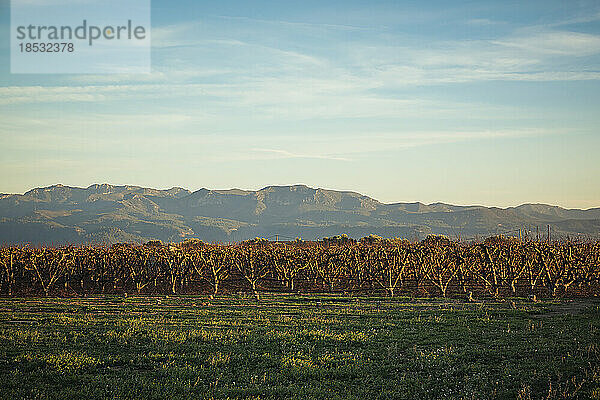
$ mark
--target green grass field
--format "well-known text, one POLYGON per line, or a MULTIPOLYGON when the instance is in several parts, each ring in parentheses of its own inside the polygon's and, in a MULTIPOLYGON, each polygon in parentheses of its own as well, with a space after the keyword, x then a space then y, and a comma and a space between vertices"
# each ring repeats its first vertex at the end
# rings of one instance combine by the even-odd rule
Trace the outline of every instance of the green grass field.
POLYGON ((251 298, 231 296, 212 300, 196 297, 125 298, 111 297, 76 299, 0 299, 0 399, 94 399, 107 398, 130 399, 198 398, 325 399, 532 399, 563 398, 600 399, 600 302, 593 300, 533 303, 527 301, 472 303, 436 300, 267 296, 259 302, 251 298))

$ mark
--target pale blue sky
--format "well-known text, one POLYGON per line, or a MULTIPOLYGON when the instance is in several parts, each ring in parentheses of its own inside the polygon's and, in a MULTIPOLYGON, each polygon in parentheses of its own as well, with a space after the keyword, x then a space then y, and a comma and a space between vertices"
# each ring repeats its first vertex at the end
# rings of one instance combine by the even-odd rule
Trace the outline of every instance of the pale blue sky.
POLYGON ((386 202, 413 201, 510 206, 528 202, 541 202, 581 208, 600 206, 600 129, 600 4, 596 1, 496 1, 440 2, 360 1, 258 2, 152 1, 152 75, 10 75, 8 54, 9 14, 8 1, 1 0, 0 87, 0 192, 20 192, 57 183, 86 187, 93 183, 132 184, 162 188, 180 186, 194 190, 203 187, 257 189, 268 185, 301 183, 315 187, 354 190, 386 202))

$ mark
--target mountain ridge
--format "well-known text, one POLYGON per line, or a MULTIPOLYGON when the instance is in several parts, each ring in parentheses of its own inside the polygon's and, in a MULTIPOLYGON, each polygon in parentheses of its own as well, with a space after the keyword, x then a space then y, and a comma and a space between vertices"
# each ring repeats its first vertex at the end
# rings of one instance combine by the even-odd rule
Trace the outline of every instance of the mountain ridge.
POLYGON ((600 237, 600 208, 570 209, 539 203, 530 203, 505 208, 474 205, 462 206, 438 202, 434 203, 408 202, 384 203, 358 192, 313 188, 305 185, 267 186, 259 190, 225 189, 213 190, 205 188, 194 191, 179 187, 160 189, 131 185, 112 185, 104 183, 91 185, 85 188, 59 184, 32 189, 22 194, 0 194, 0 243, 11 244, 37 243, 41 244, 139 242, 156 239, 167 241, 178 241, 193 237, 208 241, 240 241, 258 236, 292 238, 299 236, 311 240, 347 232, 351 237, 361 237, 372 233, 388 237, 422 238, 428 234, 442 234, 464 238, 469 238, 521 231, 532 235, 550 225, 554 237, 600 237))

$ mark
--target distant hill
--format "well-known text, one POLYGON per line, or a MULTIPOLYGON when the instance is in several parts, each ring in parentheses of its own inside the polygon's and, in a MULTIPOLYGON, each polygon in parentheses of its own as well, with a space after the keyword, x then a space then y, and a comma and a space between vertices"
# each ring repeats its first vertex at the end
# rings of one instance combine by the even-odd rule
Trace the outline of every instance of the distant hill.
POLYGON ((95 185, 85 188, 69 187, 61 185, 33 189, 24 194, 0 194, 0 244, 40 244, 142 242, 154 239, 166 241, 179 241, 193 237, 212 242, 238 241, 256 237, 291 239, 298 237, 313 239, 345 233, 352 237, 358 238, 372 233, 387 237, 422 238, 432 233, 464 238, 472 238, 527 229, 534 235, 538 226, 542 235, 546 236, 546 226, 550 225, 554 237, 573 237, 600 238, 600 208, 586 210, 568 209, 542 204, 527 204, 506 209, 480 206, 458 206, 446 204, 399 203, 385 204, 366 196, 353 192, 316 189, 301 185, 289 186, 270 186, 257 191, 200 189, 194 192, 180 188, 160 190, 135 186, 95 185))

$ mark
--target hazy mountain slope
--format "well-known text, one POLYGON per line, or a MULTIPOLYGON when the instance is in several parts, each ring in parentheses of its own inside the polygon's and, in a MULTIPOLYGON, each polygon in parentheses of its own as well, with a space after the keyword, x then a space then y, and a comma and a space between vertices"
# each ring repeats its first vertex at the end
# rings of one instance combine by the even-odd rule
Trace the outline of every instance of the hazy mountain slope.
POLYGON ((570 210, 542 204, 529 204, 505 209, 476 206, 458 206, 440 203, 429 204, 405 203, 384 204, 359 193, 310 188, 302 185, 288 186, 270 186, 257 191, 203 189, 193 192, 180 188, 160 190, 135 186, 116 186, 105 184, 80 188, 57 185, 45 188, 35 188, 22 195, 0 194, 0 242, 21 244, 30 242, 36 244, 139 242, 154 239, 177 241, 194 236, 207 241, 239 241, 257 236, 312 239, 344 233, 360 238, 371 233, 389 237, 421 238, 430 233, 438 233, 466 238, 513 231, 522 228, 535 232, 537 226, 544 234, 549 223, 555 236, 581 234, 600 237, 600 208, 585 210, 570 210))

